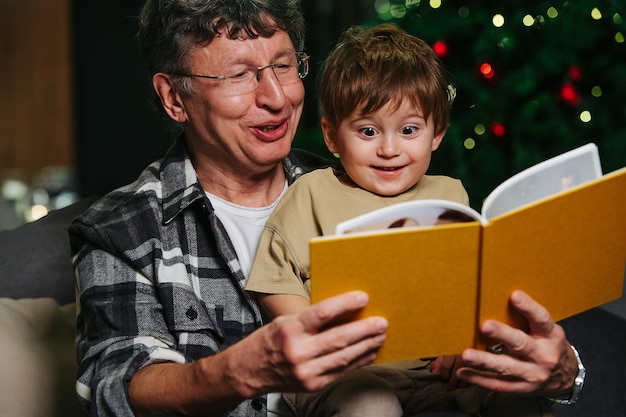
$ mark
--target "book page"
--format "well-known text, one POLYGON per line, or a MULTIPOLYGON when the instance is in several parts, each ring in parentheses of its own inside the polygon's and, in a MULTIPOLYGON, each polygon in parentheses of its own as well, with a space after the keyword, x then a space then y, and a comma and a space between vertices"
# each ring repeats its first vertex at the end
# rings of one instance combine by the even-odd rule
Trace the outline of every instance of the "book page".
POLYGON ((373 211, 341 223, 337 225, 335 233, 339 235, 350 233, 374 231, 404 227, 426 227, 453 223, 473 221, 482 221, 480 214, 468 206, 452 201, 430 199, 432 200, 418 200, 395 204, 384 208, 373 211))
POLYGON ((482 210, 482 217, 490 219, 513 210, 601 177, 602 173, 599 159, 598 150, 595 144, 588 144, 573 150, 549 159, 531 167, 515 175, 504 182, 491 192, 484 202, 482 210))

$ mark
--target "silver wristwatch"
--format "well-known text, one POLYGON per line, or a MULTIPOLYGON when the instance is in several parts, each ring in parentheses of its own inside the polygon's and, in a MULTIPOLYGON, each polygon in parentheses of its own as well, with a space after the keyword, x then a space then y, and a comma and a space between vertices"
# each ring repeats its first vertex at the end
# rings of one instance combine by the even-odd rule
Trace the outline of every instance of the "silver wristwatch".
POLYGON ((570 396, 564 399, 549 398, 549 400, 557 404, 564 404, 568 405, 576 403, 583 386, 586 373, 586 370, 582 362, 579 354, 575 347, 570 345, 573 351, 577 361, 578 373, 575 379, 574 386, 570 396))

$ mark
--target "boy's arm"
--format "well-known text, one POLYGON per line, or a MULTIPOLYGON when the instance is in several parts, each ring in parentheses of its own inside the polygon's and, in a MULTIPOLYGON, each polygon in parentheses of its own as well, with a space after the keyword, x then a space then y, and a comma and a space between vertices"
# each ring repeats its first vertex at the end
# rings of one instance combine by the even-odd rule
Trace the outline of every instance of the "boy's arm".
POLYGON ((288 315, 298 313, 304 310, 310 306, 310 303, 308 299, 302 296, 293 294, 271 294, 257 293, 257 299, 266 311, 272 318, 283 315, 288 315))

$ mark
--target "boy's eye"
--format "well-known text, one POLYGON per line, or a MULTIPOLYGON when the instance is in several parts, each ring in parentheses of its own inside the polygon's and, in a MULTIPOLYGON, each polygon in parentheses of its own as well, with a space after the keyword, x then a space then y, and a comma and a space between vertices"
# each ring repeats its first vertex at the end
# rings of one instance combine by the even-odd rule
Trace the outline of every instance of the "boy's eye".
POLYGON ((368 137, 375 136, 377 132, 374 128, 370 127, 366 127, 361 129, 360 128, 360 133, 363 135, 368 137))
POLYGON ((417 127, 413 126, 406 126, 401 129, 401 133, 405 135, 409 135, 413 134, 417 131, 417 127))

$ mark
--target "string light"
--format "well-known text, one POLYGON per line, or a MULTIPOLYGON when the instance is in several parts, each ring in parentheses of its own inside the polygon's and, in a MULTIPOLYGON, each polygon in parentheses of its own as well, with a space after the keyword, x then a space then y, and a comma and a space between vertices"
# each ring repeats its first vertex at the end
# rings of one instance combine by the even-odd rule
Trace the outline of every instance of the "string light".
POLYGON ((491 131, 494 136, 499 137, 503 137, 506 133, 506 129, 504 125, 502 123, 498 122, 494 122, 491 126, 491 131))
POLYGON ((602 96, 602 91, 601 87, 596 85, 597 86, 592 87, 591 92, 592 96, 597 98, 602 96))
POLYGON ((469 150, 474 149, 476 145, 476 141, 472 138, 466 138, 463 143, 464 147, 469 150))
POLYGON ((573 81, 580 81, 582 78, 582 73, 580 69, 576 66, 571 66, 568 70, 568 74, 569 78, 573 81))
POLYGON ((527 27, 532 27, 535 22, 535 18, 533 16, 529 15, 525 15, 522 20, 523 25, 527 27))
POLYGON ((486 128, 482 123, 481 125, 480 123, 475 125, 474 130, 475 133, 480 136, 486 133, 486 128))
POLYGON ((592 120, 591 112, 586 110, 580 113, 580 120, 584 123, 588 123, 592 120))
POLYGON ((501 14, 497 14, 493 16, 492 20, 492 24, 496 27, 500 27, 504 26, 505 20, 503 15, 501 14))
POLYGON ((577 106, 581 100, 580 96, 572 84, 567 82, 562 85, 560 92, 561 97, 568 105, 573 106, 577 106))
POLYGON ((495 72, 491 64, 487 63, 482 63, 479 70, 483 77, 487 79, 491 79, 495 76, 495 72))
POLYGON ((602 17, 602 15, 599 9, 595 7, 594 7, 591 12, 591 17, 595 20, 600 20, 602 17))
POLYGON ((433 50, 438 57, 442 58, 448 55, 448 48, 447 44, 443 41, 436 41, 433 45, 433 50))
POLYGON ((549 7, 546 13, 549 18, 554 19, 558 17, 558 12, 556 8, 551 6, 552 7, 549 7))

